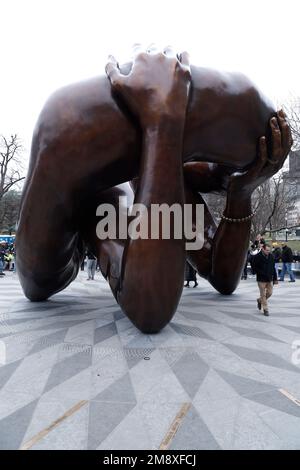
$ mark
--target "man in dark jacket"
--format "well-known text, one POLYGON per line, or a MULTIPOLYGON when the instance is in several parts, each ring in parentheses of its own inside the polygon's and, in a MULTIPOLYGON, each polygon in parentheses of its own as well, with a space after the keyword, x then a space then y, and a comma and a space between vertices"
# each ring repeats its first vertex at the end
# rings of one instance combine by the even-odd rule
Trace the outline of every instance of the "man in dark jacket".
POLYGON ((282 264, 282 269, 279 281, 284 281, 285 275, 287 273, 288 273, 290 277, 290 281, 288 282, 295 282, 295 278, 294 274, 292 270, 293 254, 291 248, 284 244, 282 248, 282 253, 281 257, 283 265, 282 264))
POLYGON ((253 263, 254 269, 257 277, 257 281, 260 293, 260 296, 257 300, 257 305, 259 310, 263 309, 264 316, 269 316, 269 313, 267 299, 272 296, 273 288, 273 284, 278 284, 277 277, 275 267, 275 263, 274 258, 271 252, 271 247, 267 244, 263 244, 261 250, 258 254, 254 256, 253 263))

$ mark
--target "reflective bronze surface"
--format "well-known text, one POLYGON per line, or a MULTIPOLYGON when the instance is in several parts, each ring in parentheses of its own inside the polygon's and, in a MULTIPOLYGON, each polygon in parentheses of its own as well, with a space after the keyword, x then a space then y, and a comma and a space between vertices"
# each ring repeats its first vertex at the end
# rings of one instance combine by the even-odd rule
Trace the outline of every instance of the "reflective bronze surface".
POLYGON ((113 293, 123 310, 136 326, 146 333, 157 332, 169 322, 175 312, 182 290, 186 255, 201 276, 209 280, 220 293, 232 293, 239 281, 249 242, 250 220, 242 223, 230 223, 224 219, 217 228, 205 205, 205 242, 202 250, 185 253, 184 240, 99 240, 96 235, 96 207, 105 201, 117 205, 119 195, 127 194, 130 201, 141 202, 147 206, 153 203, 205 203, 200 193, 227 189, 226 216, 237 219, 251 214, 251 195, 255 188, 280 169, 290 149, 291 137, 283 113, 277 113, 247 78, 242 75, 225 73, 189 65, 187 55, 176 56, 169 47, 164 52, 137 50, 133 64, 126 64, 120 69, 113 58, 107 66, 107 76, 98 77, 63 88, 52 95, 41 112, 33 136, 29 171, 24 189, 16 242, 18 270, 25 296, 34 301, 44 300, 63 289, 76 277, 86 244, 97 254, 102 272, 109 282, 113 293), (233 174, 237 169, 245 171, 241 174, 233 174))

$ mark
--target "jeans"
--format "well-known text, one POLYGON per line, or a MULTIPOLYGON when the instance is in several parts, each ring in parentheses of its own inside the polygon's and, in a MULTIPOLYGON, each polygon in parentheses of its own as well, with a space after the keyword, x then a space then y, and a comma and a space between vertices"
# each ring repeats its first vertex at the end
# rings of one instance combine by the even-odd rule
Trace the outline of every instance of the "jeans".
POLYGON ((283 263, 282 268, 281 274, 280 276, 280 280, 283 281, 286 273, 288 273, 291 281, 295 281, 295 277, 292 270, 292 263, 283 263))
POLYGON ((0 258, 0 273, 2 273, 4 268, 4 264, 2 260, 0 258))
POLYGON ((95 272, 96 270, 97 260, 89 259, 87 261, 87 265, 88 279, 94 279, 95 272))

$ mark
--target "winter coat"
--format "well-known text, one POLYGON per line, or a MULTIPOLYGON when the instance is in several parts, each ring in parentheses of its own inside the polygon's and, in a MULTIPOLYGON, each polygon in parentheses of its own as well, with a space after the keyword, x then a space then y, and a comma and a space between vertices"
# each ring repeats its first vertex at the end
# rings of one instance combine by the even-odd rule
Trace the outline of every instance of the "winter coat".
POLYGON ((275 268, 275 263, 274 258, 272 254, 266 255, 261 251, 256 255, 254 256, 253 261, 253 265, 254 271, 257 277, 257 282, 270 282, 277 281, 277 274, 275 268))
POLYGON ((275 263, 279 263, 281 258, 282 252, 281 254, 281 249, 278 247, 274 249, 273 253, 272 253, 274 257, 275 263))
POLYGON ((186 262, 185 273, 185 280, 188 281, 196 281, 196 272, 193 267, 188 263, 190 262, 186 262))
POLYGON ((282 249, 282 254, 281 258, 283 263, 292 263, 293 261, 293 253, 290 247, 286 246, 285 245, 282 249))

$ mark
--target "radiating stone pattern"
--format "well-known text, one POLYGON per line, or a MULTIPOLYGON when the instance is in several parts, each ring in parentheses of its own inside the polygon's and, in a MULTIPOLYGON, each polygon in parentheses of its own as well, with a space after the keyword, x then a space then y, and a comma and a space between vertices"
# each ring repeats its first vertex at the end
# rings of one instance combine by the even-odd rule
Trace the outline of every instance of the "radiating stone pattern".
POLYGON ((178 309, 171 323, 158 335, 144 335, 137 330, 119 309, 104 279, 97 273, 95 282, 86 281, 86 274, 81 272, 76 281, 63 292, 43 303, 32 303, 24 298, 16 274, 10 273, 0 280, 0 387, 0 449, 18 449, 82 400, 86 403, 33 445, 32 449, 158 449, 176 416, 185 402, 191 405, 170 445, 171 449, 300 449, 300 407, 278 390, 283 389, 300 400, 300 365, 296 366, 291 361, 293 340, 300 339, 300 293, 298 284, 281 283, 274 291, 270 304, 270 318, 263 317, 256 308, 257 287, 253 278, 242 282, 234 295, 222 298, 207 282, 201 280, 198 289, 185 289, 178 309))

